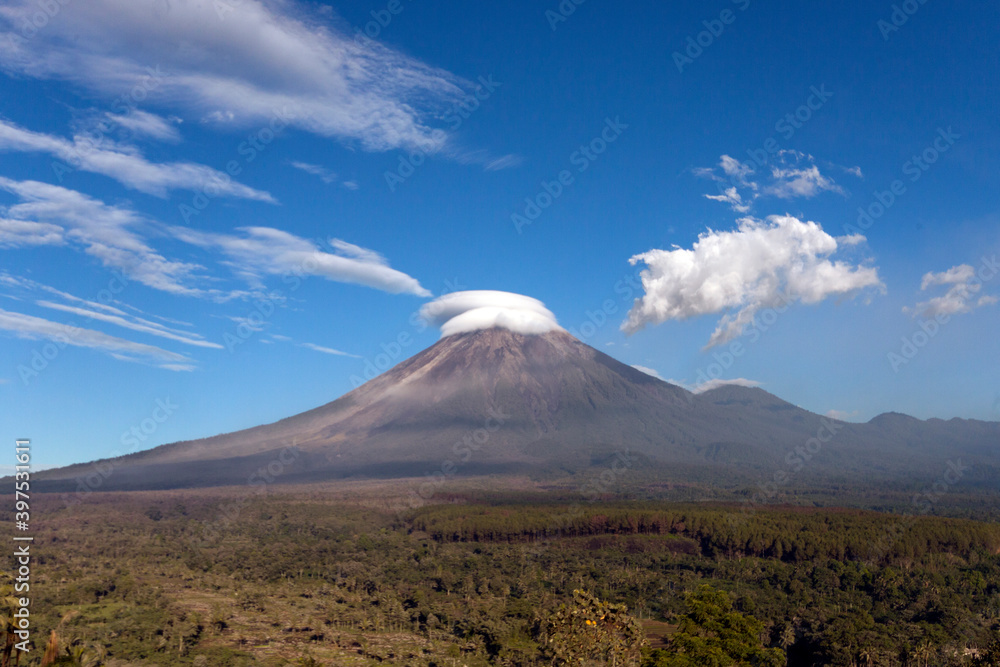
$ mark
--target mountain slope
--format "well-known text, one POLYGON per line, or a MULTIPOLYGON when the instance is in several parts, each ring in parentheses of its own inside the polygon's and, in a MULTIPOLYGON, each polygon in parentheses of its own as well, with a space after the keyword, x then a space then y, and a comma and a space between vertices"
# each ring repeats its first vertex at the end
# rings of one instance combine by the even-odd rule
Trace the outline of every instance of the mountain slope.
MULTIPOLYGON (((834 422, 797 407, 757 388, 725 386, 697 395, 636 370, 560 331, 525 336, 499 327, 446 337, 336 401, 275 423, 195 441, 167 445, 117 460, 101 488, 147 488, 246 483, 260 469, 278 470, 282 481, 303 481, 348 476, 405 476, 529 472, 536 474, 564 473, 604 465, 618 452, 629 451, 654 469, 726 467, 744 473, 773 471, 784 466, 788 454, 829 428, 835 432, 834 444, 816 456, 811 469, 816 473, 839 466, 841 470, 893 469, 885 464, 904 453, 912 461, 936 457, 935 442, 986 457, 996 456, 989 443, 998 441, 1000 425, 982 422, 912 422, 898 428, 889 416, 861 425, 834 422)), ((65 488, 88 467, 74 466, 41 474, 54 487, 65 488)))

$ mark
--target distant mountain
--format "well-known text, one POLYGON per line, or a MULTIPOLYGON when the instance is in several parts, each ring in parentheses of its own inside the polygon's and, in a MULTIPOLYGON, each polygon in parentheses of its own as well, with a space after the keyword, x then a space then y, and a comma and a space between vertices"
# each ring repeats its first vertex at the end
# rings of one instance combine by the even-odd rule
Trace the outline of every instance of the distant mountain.
MULTIPOLYGON (((525 474, 551 476, 610 466, 625 451, 649 474, 669 476, 680 471, 717 472, 752 479, 783 470, 810 477, 901 477, 919 471, 943 470, 949 458, 960 457, 996 472, 1000 458, 1000 423, 963 420, 920 420, 892 413, 878 416, 866 424, 846 424, 803 410, 761 389, 727 385, 697 395, 621 363, 561 331, 526 336, 499 327, 448 336, 336 401, 275 423, 199 440, 169 444, 107 463, 100 489, 165 488, 253 483, 255 472, 269 470, 284 483, 347 477, 451 476, 477 474, 525 474)), ((38 473, 45 490, 73 490, 81 476, 92 475, 101 465, 84 464, 38 473)))

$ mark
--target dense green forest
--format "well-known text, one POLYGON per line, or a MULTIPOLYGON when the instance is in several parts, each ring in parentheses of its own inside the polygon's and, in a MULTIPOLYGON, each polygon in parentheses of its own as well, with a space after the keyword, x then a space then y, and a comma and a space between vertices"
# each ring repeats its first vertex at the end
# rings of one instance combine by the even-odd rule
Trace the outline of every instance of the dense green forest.
POLYGON ((537 493, 457 493, 416 509, 389 502, 388 487, 360 485, 335 491, 317 487, 250 493, 246 489, 93 494, 71 507, 56 496, 43 497, 34 510, 38 520, 32 588, 33 648, 18 664, 39 666, 48 647, 48 664, 125 665, 382 665, 454 666, 587 664, 656 667, 688 665, 1000 665, 1000 525, 971 519, 892 515, 856 509, 791 506, 746 508, 738 504, 608 500, 575 504, 537 493))

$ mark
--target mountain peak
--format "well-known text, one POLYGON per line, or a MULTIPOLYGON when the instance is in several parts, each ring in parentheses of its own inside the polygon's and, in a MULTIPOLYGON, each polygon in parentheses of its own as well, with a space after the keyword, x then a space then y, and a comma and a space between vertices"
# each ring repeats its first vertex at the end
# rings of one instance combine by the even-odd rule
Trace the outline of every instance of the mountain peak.
MULTIPOLYGON (((337 400, 278 422, 200 440, 166 445, 117 460, 101 489, 164 488, 242 484, 281 462, 281 483, 321 480, 348 476, 446 478, 454 475, 571 473, 605 467, 608 459, 624 452, 643 463, 643 474, 659 475, 707 468, 745 477, 771 473, 792 450, 817 435, 824 419, 756 387, 726 385, 697 395, 617 361, 558 328, 526 334, 498 324, 455 331, 337 400)), ((995 442, 1000 434, 1000 424, 943 424, 933 433, 903 425, 919 421, 900 415, 881 415, 868 424, 851 425, 850 437, 838 442, 838 460, 875 469, 904 454, 908 466, 933 455, 944 434, 955 452, 982 450, 982 442, 995 442)), ((41 472, 39 480, 71 489, 84 466, 41 472)), ((826 464, 819 459, 811 469, 817 475, 826 464)))

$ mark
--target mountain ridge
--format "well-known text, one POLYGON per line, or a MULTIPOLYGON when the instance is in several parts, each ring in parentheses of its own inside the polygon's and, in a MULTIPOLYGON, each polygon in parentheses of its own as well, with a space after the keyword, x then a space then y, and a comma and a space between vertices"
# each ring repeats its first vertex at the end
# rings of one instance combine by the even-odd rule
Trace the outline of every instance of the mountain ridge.
MULTIPOLYGON (((816 437, 825 425, 836 424, 834 442, 816 457, 809 470, 814 474, 930 466, 945 446, 996 466, 996 450, 989 445, 1000 440, 1000 424, 989 422, 927 422, 889 412, 863 424, 843 422, 809 412, 760 388, 725 385, 697 394, 639 371, 559 330, 540 334, 519 334, 499 327, 447 336, 334 401, 272 423, 195 440, 172 443, 120 458, 101 488, 165 488, 246 483, 255 470, 294 448, 294 460, 282 467, 282 482, 363 476, 388 477, 427 475, 448 467, 457 475, 584 471, 618 452, 630 451, 667 473, 682 466, 762 475, 782 468, 791 451, 816 437), (899 456, 910 457, 906 466, 886 464, 899 456)), ((92 463, 39 472, 40 481, 62 489, 92 463)))

